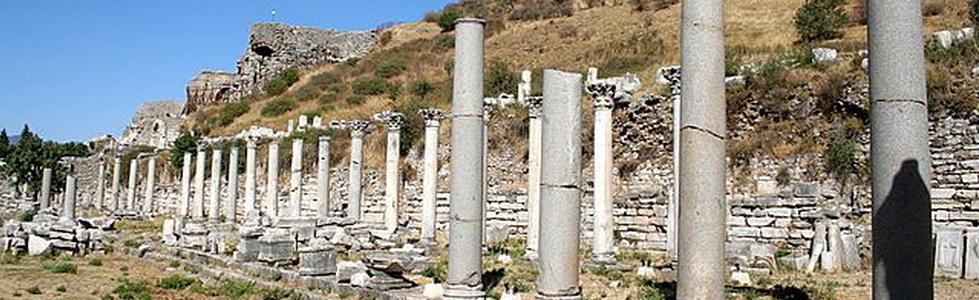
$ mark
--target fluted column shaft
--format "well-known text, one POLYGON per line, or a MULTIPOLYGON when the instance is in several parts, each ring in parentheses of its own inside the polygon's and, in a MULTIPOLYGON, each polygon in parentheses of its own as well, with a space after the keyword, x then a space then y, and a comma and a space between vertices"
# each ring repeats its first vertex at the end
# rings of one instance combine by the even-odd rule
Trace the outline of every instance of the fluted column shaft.
POLYGON ((288 216, 293 217, 301 217, 302 197, 302 168, 303 146, 303 139, 294 139, 292 145, 292 155, 290 173, 290 188, 289 192, 290 196, 290 201, 288 211, 288 216))

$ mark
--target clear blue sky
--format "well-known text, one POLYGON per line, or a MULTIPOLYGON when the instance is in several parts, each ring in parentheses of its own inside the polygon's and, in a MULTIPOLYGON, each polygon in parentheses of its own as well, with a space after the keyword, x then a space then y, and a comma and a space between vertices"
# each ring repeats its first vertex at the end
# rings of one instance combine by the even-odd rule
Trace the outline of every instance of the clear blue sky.
POLYGON ((202 69, 234 70, 236 61, 246 48, 250 23, 270 21, 272 9, 277 12, 275 21, 289 24, 351 30, 373 29, 387 21, 410 22, 420 20, 425 12, 439 9, 451 0, 356 0, 252 1, 248 0, 200 1, 76 1, 2 0, 0 6, 0 125, 13 135, 18 134, 25 123, 45 138, 60 141, 84 141, 102 134, 120 135, 140 104, 152 100, 185 100, 184 84, 202 69))

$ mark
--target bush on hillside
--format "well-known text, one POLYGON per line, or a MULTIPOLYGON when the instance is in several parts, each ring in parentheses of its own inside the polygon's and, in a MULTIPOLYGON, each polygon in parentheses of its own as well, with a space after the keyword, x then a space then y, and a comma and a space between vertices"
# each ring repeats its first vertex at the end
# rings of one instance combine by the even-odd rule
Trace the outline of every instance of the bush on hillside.
POLYGON ((461 17, 457 12, 451 11, 445 11, 438 15, 437 20, 436 20, 440 28, 442 28, 443 32, 453 31, 455 28, 455 21, 461 17))
POLYGON ((374 71, 374 75, 381 78, 390 78, 396 76, 400 74, 406 70, 405 62, 399 58, 393 58, 386 60, 377 66, 374 71))
POLYGON ((837 38, 842 36, 842 29, 849 17, 843 6, 843 0, 807 0, 805 4, 797 10, 794 21, 797 33, 801 41, 806 42, 812 42, 832 39, 837 38))
POLYGON ((354 94, 347 97, 346 102, 351 105, 358 105, 362 104, 366 101, 366 97, 363 95, 358 94, 354 94))
POLYGON ((246 113, 250 110, 250 106, 248 102, 242 101, 230 103, 224 106, 221 111, 217 117, 213 119, 213 125, 218 126, 226 126, 230 124, 237 118, 246 113))
POLYGON ((446 51, 454 48, 455 44, 455 39, 454 35, 448 34, 442 34, 433 39, 433 49, 438 52, 446 51))
POLYGON ((314 76, 309 80, 309 84, 317 88, 324 89, 331 85, 336 84, 340 81, 340 76, 335 72, 324 72, 314 76))
POLYGON ((970 4, 969 14, 971 23, 972 23, 974 28, 979 28, 979 0, 971 0, 969 4, 970 4))
POLYGON ((411 86, 411 94, 415 96, 421 97, 425 97, 435 91, 435 86, 427 80, 422 79, 413 83, 411 86))
POLYGON ((840 182, 844 184, 850 176, 856 169, 856 156, 858 151, 855 140, 851 137, 845 137, 834 133, 830 138, 826 155, 827 160, 826 165, 827 170, 840 182))
POLYGON ((364 95, 369 95, 373 96, 385 94, 391 89, 392 84, 383 78, 377 77, 362 77, 355 80, 352 85, 352 89, 354 93, 364 95))
POLYGON ((301 88, 295 92, 294 97, 296 101, 304 102, 310 100, 317 98, 319 94, 318 88, 308 85, 301 88))
POLYGON ((294 109, 296 105, 294 101, 282 99, 271 102, 265 106, 261 112, 261 116, 269 118, 279 116, 294 109))
POLYGON ((279 95, 286 91, 290 86, 299 80, 300 74, 298 70, 293 68, 291 68, 282 72, 266 83, 265 87, 265 91, 268 95, 273 96, 279 95))
POLYGON ((514 88, 519 82, 518 74, 511 72, 506 64, 500 61, 491 62, 485 81, 485 94, 489 97, 494 97, 504 93, 512 93, 514 88))
POLYGON ((510 15, 508 19, 513 20, 528 21, 572 16, 574 13, 574 9, 572 1, 560 0, 537 0, 535 1, 528 1, 519 8, 515 9, 510 15))

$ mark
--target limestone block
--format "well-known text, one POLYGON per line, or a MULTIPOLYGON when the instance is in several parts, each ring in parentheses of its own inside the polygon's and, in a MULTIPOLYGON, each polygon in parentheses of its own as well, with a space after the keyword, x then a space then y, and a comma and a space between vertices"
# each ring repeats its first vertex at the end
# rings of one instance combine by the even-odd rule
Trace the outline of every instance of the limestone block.
POLYGON ((782 239, 789 238, 788 230, 783 228, 774 228, 766 227, 761 229, 761 236, 765 238, 775 238, 782 239))
POLYGON ((931 190, 931 195, 932 199, 952 199, 955 194, 956 194, 956 190, 955 189, 947 188, 935 188, 931 190))
POLYGON ((950 31, 939 31, 932 34, 933 42, 943 48, 946 49, 951 47, 953 43, 954 38, 954 34, 950 31))
POLYGON ((818 64, 831 63, 836 63, 838 59, 838 54, 837 50, 828 48, 824 48, 820 47, 821 48, 813 48, 811 51, 813 58, 814 62, 818 64))
POLYGON ((299 274, 305 276, 314 276, 331 275, 337 273, 336 257, 336 253, 327 247, 317 246, 305 247, 299 249, 299 274))
POLYGON ((966 230, 966 241, 965 270, 964 274, 966 279, 979 279, 979 228, 970 228, 966 230))
POLYGON ((776 219, 771 217, 752 217, 747 219, 746 221, 749 226, 756 227, 763 227, 771 225, 775 222, 776 219))
POLYGON ((368 269, 364 262, 359 261, 351 262, 346 261, 342 261, 337 263, 337 282, 350 282, 355 274, 364 273, 365 275, 368 269))
POLYGON ((969 174, 965 174, 961 175, 962 181, 963 183, 970 184, 975 183, 979 183, 979 174, 971 173, 969 174))
POLYGON ((962 260, 964 248, 962 230, 948 227, 939 227, 935 229, 935 275, 949 277, 957 278, 962 274, 963 268, 963 262, 962 260))
POLYGON ((424 299, 442 299, 444 289, 442 284, 433 283, 429 283, 424 285, 423 294, 424 299))
POLYGON ((49 240, 36 235, 30 235, 27 242, 28 254, 31 255, 39 255, 52 249, 52 242, 49 240))
POLYGON ((780 217, 791 217, 793 212, 793 210, 789 208, 767 208, 769 209, 765 209, 765 213, 769 216, 780 217))

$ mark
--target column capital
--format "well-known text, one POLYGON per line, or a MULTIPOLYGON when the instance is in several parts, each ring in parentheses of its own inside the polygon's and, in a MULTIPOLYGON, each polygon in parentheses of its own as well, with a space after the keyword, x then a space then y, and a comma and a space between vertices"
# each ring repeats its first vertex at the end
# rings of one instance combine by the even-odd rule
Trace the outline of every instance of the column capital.
POLYGON ((444 113, 442 110, 435 108, 430 108, 426 109, 422 109, 417 112, 424 118, 426 127, 438 127, 440 124, 440 120, 444 117, 444 113))
POLYGON ((543 101, 543 97, 537 96, 531 97, 526 97, 524 101, 526 106, 529 108, 529 113, 530 117, 539 117, 541 114, 543 101))
POLYGON ((617 87, 615 85, 603 80, 598 80, 587 83, 586 92, 592 97, 595 109, 597 110, 602 109, 611 109, 614 104, 614 98, 616 94, 617 87))
POLYGON ((248 137, 244 140, 246 140, 246 147, 249 149, 253 149, 257 148, 257 139, 253 137, 248 137))
POLYGON ((404 122, 404 115, 400 113, 393 110, 388 110, 374 115, 373 118, 377 121, 386 123, 389 131, 395 131, 400 130, 404 122))
POLYGON ((361 119, 357 119, 353 120, 347 121, 346 126, 351 132, 351 136, 358 137, 362 137, 367 134, 373 131, 373 127, 370 121, 361 119))

